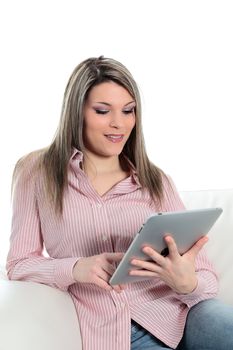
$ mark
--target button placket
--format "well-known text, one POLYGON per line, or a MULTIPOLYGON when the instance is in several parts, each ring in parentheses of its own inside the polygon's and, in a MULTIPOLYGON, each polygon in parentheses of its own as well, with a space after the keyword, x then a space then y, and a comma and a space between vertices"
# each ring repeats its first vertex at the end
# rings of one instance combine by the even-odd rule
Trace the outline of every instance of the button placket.
POLYGON ((112 251, 112 249, 109 238, 109 226, 108 219, 105 206, 104 207, 104 203, 99 200, 94 201, 96 202, 92 202, 92 208, 95 220, 95 230, 96 232, 99 249, 104 252, 112 251))
MULTIPOLYGON (((106 234, 102 234, 102 241, 105 242, 108 240, 108 236, 106 234)), ((97 205, 95 206, 99 209, 98 210, 102 208, 103 206, 104 205, 100 202, 99 202, 95 204, 97 205)))
POLYGON ((108 239, 107 235, 102 235, 102 238, 103 242, 106 242, 108 239))

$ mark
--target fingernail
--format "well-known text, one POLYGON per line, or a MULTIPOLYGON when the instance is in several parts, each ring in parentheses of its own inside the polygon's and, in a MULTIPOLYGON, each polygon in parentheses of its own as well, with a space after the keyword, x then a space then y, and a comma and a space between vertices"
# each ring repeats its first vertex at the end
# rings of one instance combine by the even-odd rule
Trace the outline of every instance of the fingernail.
POLYGON ((144 247, 143 250, 143 252, 147 253, 151 251, 150 250, 148 247, 144 247))

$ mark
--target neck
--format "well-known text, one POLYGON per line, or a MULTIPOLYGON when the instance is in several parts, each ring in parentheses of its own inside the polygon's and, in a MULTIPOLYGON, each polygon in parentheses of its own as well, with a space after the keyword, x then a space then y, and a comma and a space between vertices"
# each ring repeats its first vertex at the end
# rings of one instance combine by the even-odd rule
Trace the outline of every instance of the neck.
POLYGON ((98 155, 96 155, 88 151, 85 151, 84 153, 83 168, 85 172, 88 176, 93 176, 115 172, 120 171, 121 169, 120 161, 118 156, 106 157, 102 157, 98 155))

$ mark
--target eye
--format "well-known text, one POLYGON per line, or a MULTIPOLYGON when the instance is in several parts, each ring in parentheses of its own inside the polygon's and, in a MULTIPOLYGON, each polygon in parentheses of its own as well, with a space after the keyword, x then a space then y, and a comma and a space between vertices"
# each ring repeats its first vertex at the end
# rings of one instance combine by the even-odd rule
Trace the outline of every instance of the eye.
POLYGON ((103 115, 108 113, 109 111, 108 110, 96 109, 95 108, 95 112, 98 114, 102 114, 103 115))
POLYGON ((133 106, 133 108, 125 110, 123 110, 123 113, 127 115, 128 114, 134 113, 135 108, 133 106))

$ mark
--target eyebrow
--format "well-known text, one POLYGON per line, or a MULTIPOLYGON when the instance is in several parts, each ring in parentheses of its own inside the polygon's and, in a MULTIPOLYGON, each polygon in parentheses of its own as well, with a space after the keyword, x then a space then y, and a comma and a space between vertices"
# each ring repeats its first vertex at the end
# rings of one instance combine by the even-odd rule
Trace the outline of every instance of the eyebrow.
MULTIPOLYGON (((107 106, 111 106, 112 105, 106 102, 100 101, 96 102, 95 103, 103 104, 107 106)), ((124 107, 128 106, 130 104, 135 103, 134 99, 133 101, 131 101, 124 105, 124 107)))

